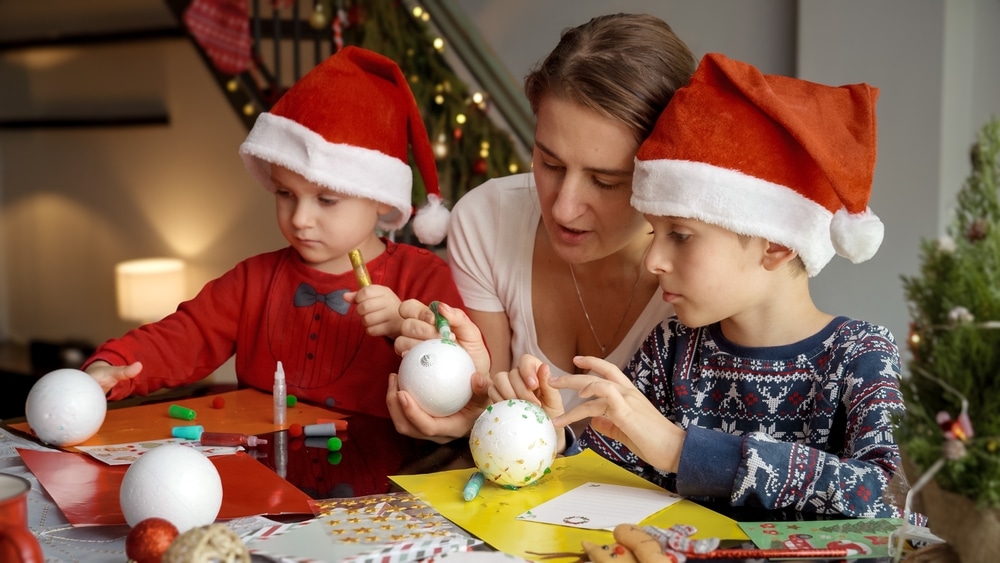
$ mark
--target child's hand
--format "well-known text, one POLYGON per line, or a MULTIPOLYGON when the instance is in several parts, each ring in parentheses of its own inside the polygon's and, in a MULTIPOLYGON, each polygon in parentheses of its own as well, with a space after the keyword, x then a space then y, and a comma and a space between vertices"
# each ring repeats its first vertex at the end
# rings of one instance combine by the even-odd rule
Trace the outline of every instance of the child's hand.
POLYGON ((435 417, 425 412, 406 391, 400 391, 398 387, 398 377, 395 373, 390 375, 386 400, 388 409, 396 429, 400 434, 441 443, 445 443, 467 435, 478 417, 490 403, 486 390, 489 386, 489 378, 479 373, 474 374, 471 380, 473 398, 458 412, 446 417, 435 417))
POLYGON ((138 375, 142 369, 142 364, 139 362, 135 362, 127 366, 113 366, 106 362, 102 361, 95 361, 87 367, 85 371, 100 384, 103 391, 106 394, 120 381, 132 378, 138 375))
POLYGON ((399 315, 400 300, 392 290, 385 286, 372 284, 362 288, 358 291, 343 294, 346 301, 355 303, 357 314, 362 317, 362 322, 366 329, 367 334, 371 336, 384 336, 395 339, 400 333, 403 319, 399 315))
POLYGON ((529 401, 542 407, 551 418, 555 418, 565 412, 560 392, 550 385, 551 374, 549 366, 532 355, 526 354, 520 358, 517 367, 508 372, 499 372, 493 375, 489 393, 492 403, 510 399, 520 399, 529 401))
POLYGON ((649 400, 637 390, 616 365, 599 358, 590 356, 579 356, 574 358, 575 365, 585 371, 592 371, 597 375, 564 375, 550 380, 551 387, 558 389, 575 389, 581 397, 590 399, 553 420, 557 426, 564 426, 591 416, 591 427, 598 432, 623 443, 635 454, 658 469, 676 473, 685 432, 663 416, 649 400))

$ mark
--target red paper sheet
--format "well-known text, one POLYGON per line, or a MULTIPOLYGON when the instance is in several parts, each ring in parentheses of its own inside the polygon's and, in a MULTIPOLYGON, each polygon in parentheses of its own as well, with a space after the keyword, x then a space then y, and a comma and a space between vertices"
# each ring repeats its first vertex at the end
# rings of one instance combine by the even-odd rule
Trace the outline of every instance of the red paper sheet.
MULTIPOLYGON (((300 402, 293 407, 287 407, 287 425, 273 425, 273 396, 254 389, 244 389, 226 393, 177 400, 172 402, 149 404, 108 410, 104 421, 98 433, 80 445, 90 446, 118 444, 170 438, 173 426, 200 425, 207 431, 258 434, 285 429, 292 423, 313 424, 319 419, 344 418, 348 416, 300 402), (167 414, 170 404, 177 404, 196 411, 196 419, 189 421, 172 418, 167 414), (218 396, 225 400, 224 408, 219 409, 212 408, 212 401, 218 396)), ((10 428, 31 434, 29 425, 25 422, 9 424, 10 428)), ((72 447, 65 447, 66 451, 80 451, 72 447)))
MULTIPOLYGON (((85 454, 25 449, 18 449, 20 456, 73 526, 127 525, 120 507, 119 498, 121 483, 128 466, 111 466, 100 462, 85 454)), ((241 452, 234 455, 213 456, 209 458, 219 471, 223 488, 223 501, 217 520, 223 520, 256 515, 313 514, 308 496, 247 454, 241 452)))

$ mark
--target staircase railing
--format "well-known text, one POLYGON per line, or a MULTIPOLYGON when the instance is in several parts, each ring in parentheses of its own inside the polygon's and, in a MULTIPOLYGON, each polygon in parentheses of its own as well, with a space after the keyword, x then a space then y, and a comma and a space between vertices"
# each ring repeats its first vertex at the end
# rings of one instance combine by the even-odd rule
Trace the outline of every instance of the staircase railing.
MULTIPOLYGON (((333 27, 309 25, 313 10, 306 14, 298 1, 285 2, 249 0, 248 8, 252 41, 253 69, 234 75, 217 71, 203 48, 198 50, 240 117, 249 129, 259 112, 268 110, 285 89, 336 49, 333 27), (275 7, 276 3, 290 5, 286 8, 275 7)), ((420 4, 433 14, 432 24, 478 86, 489 93, 491 105, 499 115, 500 123, 520 145, 522 151, 528 150, 533 143, 534 120, 520 87, 495 53, 483 41, 463 11, 450 0, 425 0, 420 4)), ((183 22, 183 14, 193 0, 164 0, 179 22, 183 22)), ((306 3, 314 8, 333 5, 332 11, 336 12, 335 0, 318 0, 306 3)), ((335 12, 327 17, 335 18, 335 12)))

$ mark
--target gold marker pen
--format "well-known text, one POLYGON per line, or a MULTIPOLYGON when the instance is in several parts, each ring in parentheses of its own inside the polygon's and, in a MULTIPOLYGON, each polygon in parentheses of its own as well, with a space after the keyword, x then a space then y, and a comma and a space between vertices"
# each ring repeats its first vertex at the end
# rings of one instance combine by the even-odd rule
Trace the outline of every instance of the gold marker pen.
POLYGON ((364 262, 363 258, 359 249, 355 249, 349 252, 349 256, 353 269, 354 269, 359 286, 364 287, 371 284, 370 278, 364 262))

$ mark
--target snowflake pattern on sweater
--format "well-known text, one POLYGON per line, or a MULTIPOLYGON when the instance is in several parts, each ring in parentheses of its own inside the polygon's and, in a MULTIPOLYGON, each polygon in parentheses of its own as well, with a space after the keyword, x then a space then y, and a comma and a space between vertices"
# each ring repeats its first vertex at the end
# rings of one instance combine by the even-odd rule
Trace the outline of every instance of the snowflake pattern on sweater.
POLYGON ((892 335, 886 328, 840 316, 815 336, 793 345, 764 348, 744 348, 725 339, 718 324, 692 330, 674 317, 663 322, 649 335, 624 372, 636 386, 669 420, 688 430, 677 474, 661 471, 647 464, 623 445, 588 428, 572 450, 587 448, 663 487, 690 496, 727 497, 732 506, 748 506, 860 517, 900 517, 900 508, 882 498, 892 477, 901 469, 899 450, 893 435, 892 419, 904 408, 899 386, 899 353, 892 335))

